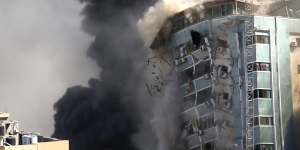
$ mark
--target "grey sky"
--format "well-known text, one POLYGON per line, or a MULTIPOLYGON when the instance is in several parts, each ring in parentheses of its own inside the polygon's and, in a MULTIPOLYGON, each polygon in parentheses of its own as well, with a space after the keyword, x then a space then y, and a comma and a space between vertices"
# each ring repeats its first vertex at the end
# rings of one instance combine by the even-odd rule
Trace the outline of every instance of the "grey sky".
POLYGON ((53 128, 53 105, 64 93, 67 87, 79 84, 85 85, 90 77, 95 77, 99 74, 99 69, 93 61, 87 58, 86 54, 86 50, 92 40, 93 39, 80 30, 81 19, 80 12, 82 6, 75 0, 0 0, 0 98, 0 111, 6 111, 11 113, 13 119, 19 120, 21 124, 20 128, 29 131, 33 131, 48 135, 52 134, 53 128))

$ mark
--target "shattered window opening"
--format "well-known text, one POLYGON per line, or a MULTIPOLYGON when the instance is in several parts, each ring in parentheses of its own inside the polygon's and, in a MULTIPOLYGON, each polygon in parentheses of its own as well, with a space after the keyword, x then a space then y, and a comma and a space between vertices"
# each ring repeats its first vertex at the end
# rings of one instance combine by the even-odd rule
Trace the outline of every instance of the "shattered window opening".
POLYGON ((254 126, 266 125, 270 126, 274 125, 273 121, 273 117, 255 117, 254 120, 254 126))
POLYGON ((254 94, 254 98, 272 98, 272 90, 260 89, 255 89, 253 93, 254 93, 253 96, 254 94))
POLYGON ((198 92, 197 95, 197 99, 196 104, 199 105, 200 105, 210 100, 211 93, 212 89, 210 88, 203 90, 198 92))
POLYGON ((256 71, 271 71, 271 67, 270 63, 260 62, 254 62, 256 63, 251 63, 247 65, 248 74, 249 73, 256 71))
POLYGON ((184 107, 183 105, 184 108, 182 109, 187 110, 189 109, 195 105, 196 98, 196 94, 194 94, 187 97, 184 97, 184 107))
POLYGON ((254 36, 253 37, 253 44, 257 44, 255 43, 262 44, 270 44, 270 37, 266 35, 256 35, 254 36))
POLYGON ((258 144, 260 145, 256 145, 254 149, 255 150, 274 150, 274 144, 258 144))
POLYGON ((210 143, 205 143, 203 146, 203 150, 214 150, 215 148, 215 144, 212 142, 208 142, 210 143))

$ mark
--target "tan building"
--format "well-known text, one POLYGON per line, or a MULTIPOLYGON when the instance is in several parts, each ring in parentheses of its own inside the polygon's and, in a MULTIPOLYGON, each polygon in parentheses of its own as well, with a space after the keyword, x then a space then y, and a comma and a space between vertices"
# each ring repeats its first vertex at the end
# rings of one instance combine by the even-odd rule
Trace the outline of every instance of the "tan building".
POLYGON ((61 140, 53 138, 44 137, 39 135, 40 134, 33 133, 21 132, 19 129, 19 125, 17 121, 15 121, 9 120, 10 115, 8 113, 4 113, 0 112, 0 150, 69 150, 69 142, 65 140, 61 140))

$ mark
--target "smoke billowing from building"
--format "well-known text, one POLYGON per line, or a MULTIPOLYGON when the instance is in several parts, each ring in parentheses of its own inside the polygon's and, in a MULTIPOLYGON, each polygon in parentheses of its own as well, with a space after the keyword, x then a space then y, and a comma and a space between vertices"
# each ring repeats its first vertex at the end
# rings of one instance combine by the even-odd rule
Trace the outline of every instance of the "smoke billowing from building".
MULTIPOLYGON (((163 24, 167 18, 179 12, 196 5, 201 5, 205 3, 206 2, 219 1, 217 0, 175 0, 177 1, 171 0, 159 0, 152 6, 151 6, 145 14, 143 18, 140 19, 138 23, 139 29, 147 45, 150 45, 154 37, 158 32, 163 24)), ((254 4, 261 7, 257 8, 255 13, 260 14, 265 14, 269 12, 269 9, 271 5, 277 2, 281 2, 278 0, 252 0, 253 4, 254 4)))
POLYGON ((88 56, 95 60, 102 70, 99 80, 95 79, 91 79, 89 83, 89 87, 82 87, 80 86, 69 88, 65 94, 55 105, 56 114, 55 117, 55 131, 53 136, 64 139, 70 139, 70 145, 72 150, 99 149, 120 150, 135 150, 139 145, 135 146, 132 140, 136 136, 134 141, 155 146, 156 142, 149 123, 151 119, 152 102, 144 90, 143 75, 143 71, 145 59, 144 41, 140 38, 136 25, 138 19, 146 8, 154 2, 150 0, 101 0, 79 0, 86 6, 82 12, 84 16, 83 26, 83 30, 95 37, 94 41, 88 50, 88 56), (146 136, 141 135, 140 130, 144 130, 148 128, 149 134, 146 136), (140 139, 136 137, 145 137, 140 139))

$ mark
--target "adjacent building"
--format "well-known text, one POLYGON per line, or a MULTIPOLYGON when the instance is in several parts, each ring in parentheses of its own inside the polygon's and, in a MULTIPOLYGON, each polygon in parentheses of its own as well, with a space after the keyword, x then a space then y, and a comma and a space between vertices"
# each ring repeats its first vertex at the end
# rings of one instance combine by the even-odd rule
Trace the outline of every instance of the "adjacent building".
POLYGON ((1 113, 0 111, 0 150, 69 150, 69 142, 67 141, 50 138, 41 136, 39 135, 40 134, 23 132, 19 130, 19 123, 16 121, 9 120, 10 115, 7 113, 1 113))
POLYGON ((253 1, 237 0, 219 0, 195 6, 178 13, 167 19, 151 46, 155 57, 150 57, 161 65, 149 65, 154 76, 147 86, 151 94, 162 92, 164 87, 163 80, 169 72, 175 69, 178 75, 182 96, 183 110, 181 115, 183 119, 183 135, 186 140, 186 148, 192 150, 297 150, 294 139, 298 139, 300 122, 300 19, 290 18, 287 1, 275 3, 271 11, 260 14, 255 13, 259 7, 253 1))

